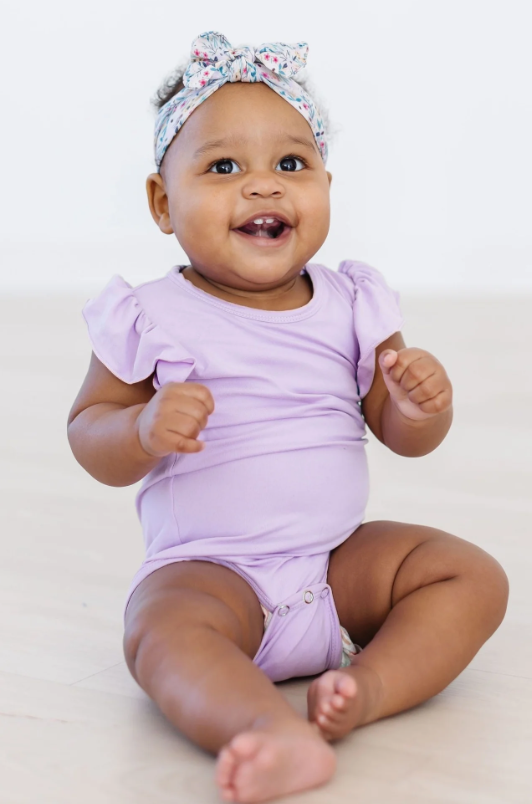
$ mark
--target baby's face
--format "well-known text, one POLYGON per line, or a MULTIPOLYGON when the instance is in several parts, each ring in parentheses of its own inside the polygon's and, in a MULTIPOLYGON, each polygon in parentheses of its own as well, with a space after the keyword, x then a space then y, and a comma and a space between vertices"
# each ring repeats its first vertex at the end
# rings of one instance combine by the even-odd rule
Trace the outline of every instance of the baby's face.
POLYGON ((301 114, 264 84, 226 83, 194 111, 171 144, 164 158, 160 175, 152 174, 148 180, 148 193, 152 214, 163 232, 175 234, 194 268, 212 281, 243 290, 268 290, 296 275, 318 250, 327 236, 330 217, 329 185, 331 176, 326 171, 309 125, 301 114), (262 218, 263 224, 246 225, 262 218))

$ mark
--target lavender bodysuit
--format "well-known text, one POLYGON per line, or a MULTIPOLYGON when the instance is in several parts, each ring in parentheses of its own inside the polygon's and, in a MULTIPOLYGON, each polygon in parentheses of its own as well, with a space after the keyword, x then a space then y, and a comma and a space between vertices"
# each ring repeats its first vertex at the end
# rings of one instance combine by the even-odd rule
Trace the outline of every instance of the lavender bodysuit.
POLYGON ((303 307, 285 311, 264 311, 227 302, 196 287, 182 275, 183 265, 172 268, 167 275, 134 288, 115 274, 97 298, 87 302, 83 310, 95 355, 121 380, 131 385, 152 375, 155 390, 169 382, 198 382, 210 388, 216 406, 199 438, 207 443, 201 453, 168 455, 143 479, 135 501, 144 534, 146 556, 130 587, 129 595, 146 576, 166 564, 182 560, 206 560, 227 566, 242 576, 255 591, 263 608, 272 613, 255 661, 273 681, 316 674, 340 666, 342 650, 339 622, 327 576, 330 551, 346 540, 363 521, 368 495, 365 425, 359 405, 374 381, 375 347, 403 326, 398 294, 389 288, 379 271, 361 262, 343 261, 337 272, 315 263, 304 267, 313 285, 313 298, 303 307))

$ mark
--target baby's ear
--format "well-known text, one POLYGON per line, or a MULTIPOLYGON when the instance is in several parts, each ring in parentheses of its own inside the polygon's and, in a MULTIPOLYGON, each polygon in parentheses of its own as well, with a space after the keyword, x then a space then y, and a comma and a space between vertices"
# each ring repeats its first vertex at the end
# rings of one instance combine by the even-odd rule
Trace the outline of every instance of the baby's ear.
POLYGON ((169 214, 168 198, 162 177, 159 173, 153 173, 148 176, 146 183, 146 187, 149 205, 152 216, 154 220, 162 232, 166 234, 173 234, 173 229, 169 214))
POLYGON ((332 179, 332 174, 328 171, 326 171, 329 182, 329 186, 331 185, 332 179))

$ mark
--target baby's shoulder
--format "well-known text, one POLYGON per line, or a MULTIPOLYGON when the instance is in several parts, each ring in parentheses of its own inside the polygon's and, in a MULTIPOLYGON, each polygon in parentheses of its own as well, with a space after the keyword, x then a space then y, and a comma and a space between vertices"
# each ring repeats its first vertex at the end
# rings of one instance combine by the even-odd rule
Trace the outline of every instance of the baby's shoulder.
POLYGON ((168 273, 166 275, 145 281, 135 285, 131 285, 120 277, 121 281, 131 294, 143 308, 150 308, 157 309, 158 306, 163 308, 168 304, 168 300, 172 293, 174 284, 168 273))
POLYGON ((113 320, 123 326, 136 324, 137 329, 141 320, 144 326, 149 326, 151 321, 156 321, 168 306, 173 284, 168 274, 136 284, 131 284, 119 274, 114 274, 100 291, 87 301, 82 313, 105 320, 108 324, 113 320))
POLYGON ((177 363, 183 363, 184 371, 189 373, 194 362, 193 358, 175 335, 176 312, 171 297, 173 284, 169 276, 156 278, 133 286, 116 273, 97 297, 88 300, 82 310, 95 355, 116 377, 129 384, 141 381, 152 374, 159 359, 177 363))
POLYGON ((319 270, 324 280, 352 303, 356 301, 359 293, 369 297, 385 296, 391 293, 398 296, 388 285, 382 273, 371 265, 359 260, 343 260, 335 270, 322 265, 313 266, 319 270))

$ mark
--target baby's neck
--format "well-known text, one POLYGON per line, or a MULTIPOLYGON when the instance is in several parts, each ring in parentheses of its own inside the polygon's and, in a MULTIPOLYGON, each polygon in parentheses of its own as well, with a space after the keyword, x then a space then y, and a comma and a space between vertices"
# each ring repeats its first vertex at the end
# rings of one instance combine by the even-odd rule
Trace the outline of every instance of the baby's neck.
POLYGON ((205 292, 226 301, 243 306, 261 310, 280 311, 296 309, 309 303, 313 296, 313 288, 311 279, 306 271, 296 277, 291 288, 276 298, 262 299, 258 293, 256 299, 251 296, 243 296, 232 293, 215 285, 204 277, 189 265, 181 271, 184 277, 196 287, 205 292))

